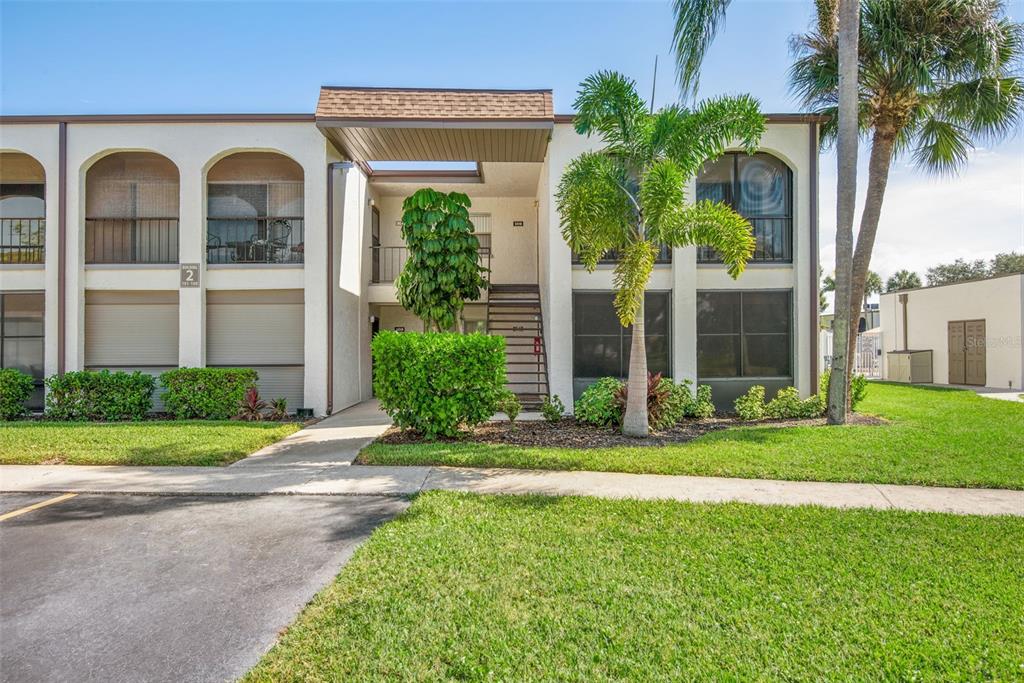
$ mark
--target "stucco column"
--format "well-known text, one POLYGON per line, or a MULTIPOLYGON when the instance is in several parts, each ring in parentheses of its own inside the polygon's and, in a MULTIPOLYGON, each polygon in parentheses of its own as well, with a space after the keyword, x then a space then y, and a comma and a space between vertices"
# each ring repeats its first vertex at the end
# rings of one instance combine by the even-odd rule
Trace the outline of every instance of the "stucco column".
POLYGON ((326 201, 326 159, 322 150, 318 150, 320 154, 297 160, 302 164, 304 175, 304 387, 304 407, 313 409, 316 415, 326 414, 327 404, 327 323, 328 319, 327 300, 328 279, 327 274, 328 259, 326 234, 327 230, 326 201))
POLYGON ((672 280, 673 284, 672 301, 672 368, 673 378, 677 383, 688 379, 696 385, 697 373, 696 302, 697 286, 696 247, 674 248, 672 255, 672 280))
MULTIPOLYGON (((549 260, 547 271, 547 282, 542 284, 547 288, 548 310, 544 310, 550 393, 559 396, 570 410, 573 403, 572 319, 572 276, 571 253, 559 230, 559 216, 553 195, 549 195, 540 201, 549 201, 548 226, 539 226, 540 238, 547 240, 547 252, 549 260)), ((551 177, 549 187, 556 187, 559 177, 551 177)))
POLYGON ((179 264, 199 264, 198 287, 179 287, 179 345, 178 362, 180 367, 205 367, 205 312, 206 268, 205 191, 202 168, 195 166, 179 165, 179 264))

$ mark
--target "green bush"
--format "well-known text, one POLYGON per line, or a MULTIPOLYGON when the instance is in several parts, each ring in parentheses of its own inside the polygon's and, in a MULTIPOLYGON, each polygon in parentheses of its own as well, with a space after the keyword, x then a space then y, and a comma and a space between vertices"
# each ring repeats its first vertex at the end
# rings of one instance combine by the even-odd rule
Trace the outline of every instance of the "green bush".
POLYGON ((22 416, 26 411, 25 405, 34 388, 34 381, 32 377, 18 370, 11 368, 0 369, 0 420, 9 420, 22 416))
POLYGON ((46 417, 60 420, 92 420, 97 421, 142 420, 152 408, 152 395, 156 382, 152 376, 136 371, 130 373, 103 371, 74 371, 52 376, 45 380, 47 389, 46 402, 46 417))
MULTIPOLYGON (((852 374, 850 385, 850 407, 853 412, 866 396, 868 387, 868 379, 864 374, 852 374)), ((830 376, 830 370, 825 370, 821 375, 819 379, 819 394, 821 398, 822 406, 822 413, 827 407, 827 389, 830 376)))
POLYGON ((666 378, 663 382, 669 382, 669 392, 663 403, 660 418, 662 426, 659 428, 665 428, 677 425, 694 410, 695 398, 692 392, 692 384, 691 380, 685 380, 681 383, 677 384, 666 378))
POLYGON ((510 422, 514 422, 521 410, 522 406, 517 396, 512 391, 506 390, 502 395, 498 403, 498 410, 506 414, 510 422))
POLYGON ((227 420, 236 415, 248 389, 255 387, 259 375, 252 368, 178 368, 160 374, 160 384, 166 389, 162 396, 166 409, 178 419, 206 419, 227 420))
POLYGON ((439 435, 456 436, 461 425, 475 426, 490 418, 496 411, 506 383, 504 337, 479 334, 384 332, 377 333, 372 342, 374 369, 374 389, 382 407, 399 427, 418 431, 430 439, 439 435))
MULTIPOLYGON (((671 379, 663 378, 661 373, 654 374, 648 373, 646 392, 647 396, 647 406, 649 426, 656 430, 666 429, 674 424, 669 417, 664 415, 664 410, 672 390, 673 383, 671 379)), ((622 384, 616 394, 616 402, 619 415, 624 415, 628 398, 628 382, 622 384)))
POLYGON ((749 388, 747 393, 735 400, 734 407, 737 415, 741 420, 752 421, 759 420, 764 418, 766 409, 765 402, 765 387, 760 385, 755 385, 749 388))
POLYGON ((578 421, 602 427, 615 426, 620 425, 622 414, 616 402, 616 394, 624 384, 618 378, 606 377, 598 380, 587 388, 575 403, 574 410, 575 416, 578 421))
POLYGON ((775 397, 765 406, 765 413, 767 417, 777 419, 801 419, 817 417, 821 415, 823 408, 823 403, 819 395, 812 396, 807 399, 801 399, 798 390, 793 386, 781 388, 775 397))
POLYGON ((544 419, 549 422, 556 422, 561 419, 565 412, 565 405, 557 395, 545 396, 542 401, 541 410, 544 419))
POLYGON ((710 385, 699 385, 696 393, 696 397, 689 415, 687 416, 701 419, 705 419, 713 417, 716 411, 712 399, 712 391, 710 385))

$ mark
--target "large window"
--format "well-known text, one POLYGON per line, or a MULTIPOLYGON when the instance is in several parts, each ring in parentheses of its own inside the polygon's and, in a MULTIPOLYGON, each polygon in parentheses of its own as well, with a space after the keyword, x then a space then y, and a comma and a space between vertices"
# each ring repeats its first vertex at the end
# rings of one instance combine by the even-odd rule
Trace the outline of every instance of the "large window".
POLYGON ((304 263, 304 202, 303 171, 299 164, 279 154, 269 153, 243 152, 232 155, 218 162, 208 173, 208 216, 207 247, 208 263, 304 263))
POLYGON ((36 386, 27 406, 33 409, 41 409, 43 404, 44 352, 44 295, 40 293, 13 293, 9 292, 0 294, 0 367, 17 369, 33 377, 36 386))
MULTIPOLYGON (((753 261, 772 262, 792 262, 792 172, 781 160, 767 153, 748 155, 741 153, 728 153, 713 161, 705 164, 696 180, 696 199, 726 203, 750 221, 756 241, 753 261)), ((718 255, 712 248, 702 247, 698 249, 698 261, 705 263, 721 262, 718 255)))
POLYGON ((0 156, 0 264, 40 264, 44 262, 45 231, 45 176, 42 166, 34 159, 26 154, 15 152, 2 152, 0 156))
MULTIPOLYGON (((578 387, 584 387, 595 379, 607 376, 625 378, 628 374, 632 328, 622 328, 613 307, 614 292, 574 292, 573 299, 574 378, 578 387)), ((653 373, 671 374, 670 329, 670 296, 668 292, 648 292, 645 297, 645 333, 648 368, 653 373)))
POLYGON ((792 308, 790 291, 715 291, 697 293, 697 369, 699 378, 792 377, 792 308))

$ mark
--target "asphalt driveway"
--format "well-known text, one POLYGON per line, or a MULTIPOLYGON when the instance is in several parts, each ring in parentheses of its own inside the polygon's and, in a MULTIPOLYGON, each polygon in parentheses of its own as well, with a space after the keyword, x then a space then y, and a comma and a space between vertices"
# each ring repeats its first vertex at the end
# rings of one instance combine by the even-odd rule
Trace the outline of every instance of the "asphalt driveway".
POLYGON ((378 525, 402 512, 408 502, 389 497, 241 496, 175 496, 75 495, 12 517, 4 515, 57 498, 46 494, 1 494, 0 505, 0 678, 4 681, 220 681, 238 678, 258 660, 316 591, 330 581, 361 541, 378 525))

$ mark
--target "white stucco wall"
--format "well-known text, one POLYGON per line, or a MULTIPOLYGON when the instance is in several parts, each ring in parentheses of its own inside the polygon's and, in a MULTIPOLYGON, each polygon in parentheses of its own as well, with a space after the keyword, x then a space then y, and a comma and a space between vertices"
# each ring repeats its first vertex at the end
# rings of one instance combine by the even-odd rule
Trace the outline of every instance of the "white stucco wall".
POLYGON ((903 312, 898 295, 907 293, 907 339, 910 350, 933 350, 933 375, 935 383, 946 385, 949 381, 948 343, 948 322, 953 321, 985 319, 986 325, 986 387, 1021 389, 1024 384, 1024 274, 973 282, 883 294, 880 299, 883 357, 883 377, 888 377, 887 351, 903 349, 903 312))

